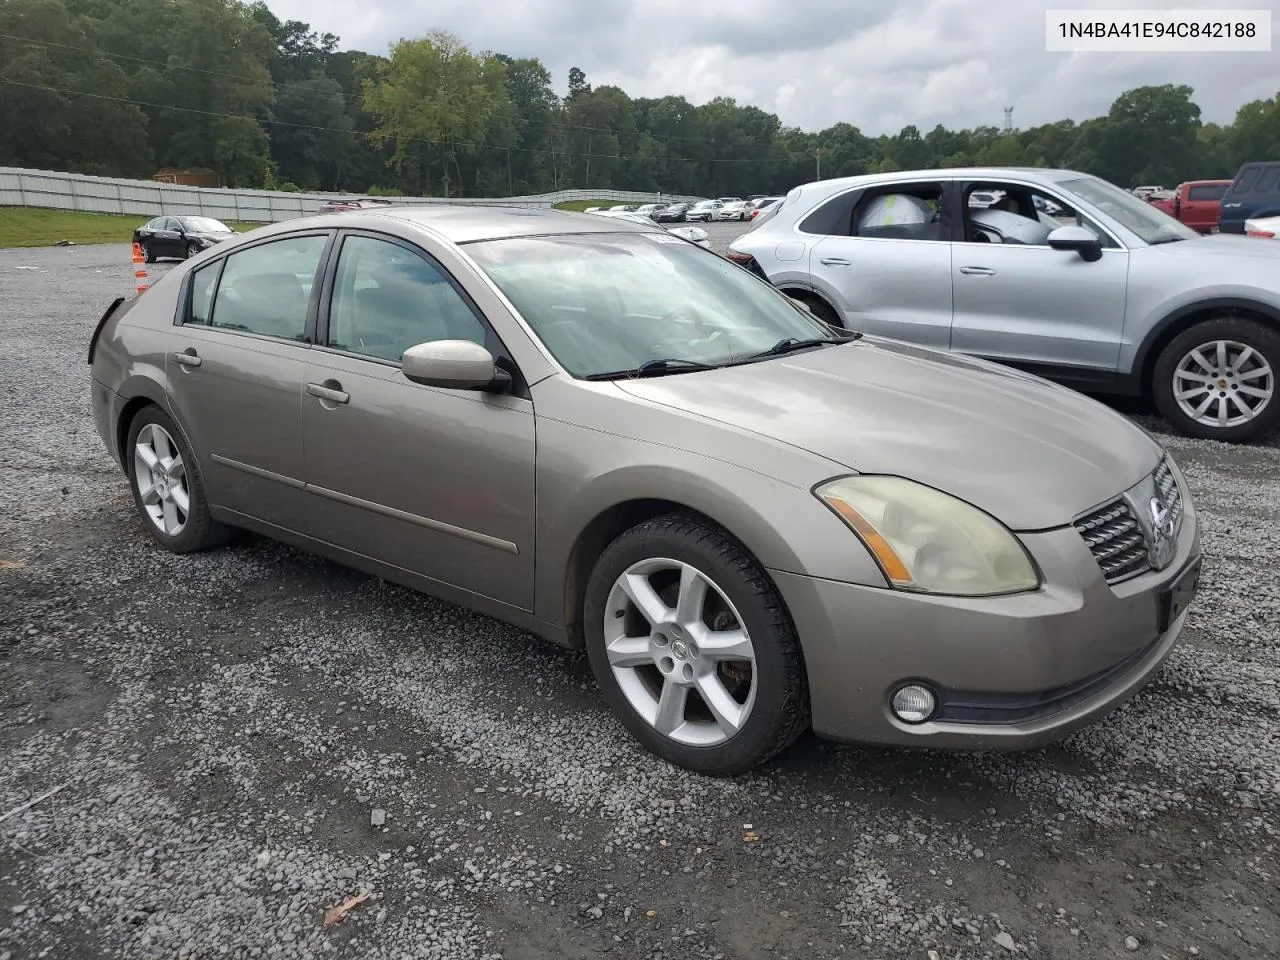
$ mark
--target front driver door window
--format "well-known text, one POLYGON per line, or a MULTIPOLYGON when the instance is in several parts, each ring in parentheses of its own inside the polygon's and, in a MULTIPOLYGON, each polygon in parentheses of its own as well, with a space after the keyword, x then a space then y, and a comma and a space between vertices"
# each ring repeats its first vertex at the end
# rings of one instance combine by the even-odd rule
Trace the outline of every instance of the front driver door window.
MULTIPOLYGON (((949 347, 952 306, 950 229, 946 219, 942 181, 896 183, 868 190, 859 198, 848 218, 841 217, 835 228, 841 232, 824 236, 809 252, 809 274, 813 287, 841 312, 849 328, 943 349, 949 347)), ((838 204, 848 201, 838 196, 829 203, 838 204)))
POLYGON ((955 245, 953 275, 954 316, 951 349, 1069 377, 1073 371, 1086 378, 1116 371, 1125 311, 1128 254, 1102 227, 1047 190, 1013 182, 964 183, 961 198, 964 240, 955 245), (1082 225, 1100 237, 1104 250, 1101 260, 1089 263, 1075 253, 1050 249, 1047 238, 1056 227, 1082 225), (987 207, 971 203, 973 193, 991 193, 997 199, 987 207))
POLYGON ((533 608, 534 424, 532 403, 523 396, 426 387, 403 378, 399 359, 408 347, 435 340, 463 339, 481 343, 510 366, 518 386, 522 383, 502 344, 454 279, 425 252, 408 244, 370 235, 348 234, 343 241, 331 282, 324 346, 312 352, 304 386, 303 431, 312 504, 310 520, 316 536, 351 551, 380 559, 433 581, 458 587, 524 610, 533 608))

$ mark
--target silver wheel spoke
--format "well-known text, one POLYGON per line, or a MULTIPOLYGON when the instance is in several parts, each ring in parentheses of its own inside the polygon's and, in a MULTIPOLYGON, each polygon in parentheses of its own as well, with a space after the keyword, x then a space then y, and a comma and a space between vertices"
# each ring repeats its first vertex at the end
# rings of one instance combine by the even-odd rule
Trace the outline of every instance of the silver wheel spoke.
POLYGON ((1250 419, 1254 416, 1254 411, 1246 402, 1241 399, 1237 393, 1233 393, 1228 396, 1227 401, 1239 410, 1241 416, 1246 419, 1250 419))
POLYGON ((1214 393, 1209 393, 1202 402, 1195 410, 1194 415, 1197 419, 1204 415, 1214 401, 1215 397, 1214 393))
POLYGON ((161 499, 155 485, 149 483, 146 487, 140 490, 141 499, 145 505, 152 506, 159 504, 161 499))
POLYGON ((1191 381, 1204 384, 1212 384, 1215 378, 1207 374, 1201 374, 1184 371, 1178 371, 1175 378, 1179 380, 1191 381))
POLYGON ((189 497, 185 488, 176 485, 172 490, 171 499, 184 516, 190 513, 189 497))
POLYGON ((698 676, 695 682, 700 695, 715 719, 717 724, 726 735, 731 735, 739 730, 744 720, 744 708, 730 694, 716 673, 712 672, 698 676))
POLYGON ((1216 365, 1215 369, 1222 371, 1228 369, 1228 362, 1227 343, 1224 341, 1218 341, 1216 345, 1216 365))
POLYGON ((162 464, 168 464, 173 458, 173 450, 166 433, 157 429, 153 425, 152 430, 152 444, 159 459, 162 464))
POLYGON ((139 443, 136 449, 136 455, 148 469, 154 471, 159 467, 160 459, 153 448, 139 443))
POLYGON ((694 567, 685 564, 681 572, 675 615, 677 622, 686 626, 701 625, 702 615, 708 592, 708 583, 694 567))
POLYGON ((1195 349, 1190 355, 1205 371, 1212 372, 1214 368, 1204 355, 1200 349, 1195 349))
POLYGON ((626 595, 635 605, 652 627, 670 620, 671 611, 658 596, 646 576, 630 572, 623 579, 621 585, 626 595))
POLYGON ((654 725, 659 732, 669 736, 684 724, 688 692, 690 688, 667 678, 664 682, 658 701, 654 725))
POLYGON ((1229 405, 1226 397, 1219 397, 1217 419, 1218 425, 1224 427, 1228 425, 1229 405))
POLYGON ((1175 392, 1176 399, 1181 400, 1187 400, 1200 395, 1204 393, 1208 390, 1208 386, 1199 386, 1184 390, 1175 392))
POLYGON ((653 664, 654 660, 650 647, 650 641, 648 637, 628 637, 624 636, 615 640, 606 646, 606 656, 613 668, 628 667, 634 667, 653 664))
POLYGON ((1271 375, 1271 367, 1264 362, 1262 365, 1251 370, 1236 374, 1236 379, 1241 381, 1250 380, 1255 380, 1267 377, 1271 375))
POLYGON ((1253 348, 1246 346, 1238 355, 1234 361, 1228 367, 1229 372, 1237 374, 1240 369, 1249 359, 1255 355, 1253 348))
POLYGON ((163 528, 166 533, 172 535, 177 533, 181 525, 179 520, 177 507, 171 499, 163 501, 163 528))
POLYGON ((730 630, 726 631, 708 631, 696 639, 702 656, 713 661, 730 660, 744 660, 754 662, 754 652, 750 639, 740 630, 730 630))
POLYGON ((185 475, 185 467, 180 454, 177 454, 169 464, 166 471, 170 478, 177 480, 181 480, 185 475))
POLYGON ((1237 392, 1248 396, 1264 399, 1271 396, 1272 391, 1249 386, 1240 386, 1237 392))

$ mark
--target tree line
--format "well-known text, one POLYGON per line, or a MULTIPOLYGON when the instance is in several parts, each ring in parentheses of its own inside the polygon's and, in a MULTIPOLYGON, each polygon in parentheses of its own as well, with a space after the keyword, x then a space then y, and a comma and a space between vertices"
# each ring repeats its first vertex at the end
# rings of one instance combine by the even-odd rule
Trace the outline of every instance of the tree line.
POLYGON ((993 125, 964 130, 904 128, 895 135, 867 136, 849 121, 815 132, 784 126, 776 115, 724 96, 696 106, 681 96, 633 98, 615 85, 593 86, 578 67, 569 72, 567 96, 557 96, 550 73, 539 60, 474 49, 443 30, 397 43, 388 56, 338 50, 339 38, 296 20, 280 21, 261 0, 0 0, 0 164, 146 179, 159 167, 206 167, 217 171, 227 186, 410 195, 511 196, 567 188, 609 188, 705 196, 778 193, 815 178, 919 168, 976 165, 1066 167, 1096 174, 1123 186, 1231 176, 1244 161, 1280 159, 1280 95, 1242 105, 1230 126, 1203 122, 1188 85, 1144 86, 1121 93, 1105 116, 1008 131, 993 125))

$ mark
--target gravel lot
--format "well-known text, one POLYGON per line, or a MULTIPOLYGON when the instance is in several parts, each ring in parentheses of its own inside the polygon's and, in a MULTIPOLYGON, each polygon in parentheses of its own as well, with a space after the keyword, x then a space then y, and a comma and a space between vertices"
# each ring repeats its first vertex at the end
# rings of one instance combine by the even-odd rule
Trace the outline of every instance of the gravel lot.
MULTIPOLYGON (((548 647, 512 628, 257 538, 188 559, 163 554, 143 535, 120 471, 106 458, 89 418, 85 347, 94 322, 112 297, 132 290, 127 246, 0 251, 0 838, 0 960, 144 957, 647 958, 920 958, 1256 958, 1280 956, 1280 668, 1280 441, 1245 450, 1165 436, 1201 507, 1208 569, 1184 642, 1149 689, 1111 718, 1052 748, 1020 755, 934 754, 835 746, 807 739, 758 774, 730 782, 704 780, 668 767, 637 748, 603 709, 584 658, 548 647), (323 926, 324 909, 367 891, 342 924, 323 926), (57 787, 62 791, 8 817, 10 810, 57 787)), ((720 248, 741 227, 711 224, 720 248)))

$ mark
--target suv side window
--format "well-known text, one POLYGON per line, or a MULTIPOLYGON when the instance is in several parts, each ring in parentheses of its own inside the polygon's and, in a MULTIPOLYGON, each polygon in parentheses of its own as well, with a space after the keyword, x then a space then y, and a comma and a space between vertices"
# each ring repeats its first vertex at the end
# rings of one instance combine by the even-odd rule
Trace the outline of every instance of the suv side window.
POLYGON ((329 315, 327 346, 378 359, 399 362, 405 350, 420 343, 448 339, 464 339, 486 346, 487 329, 440 269, 410 249, 385 240, 356 235, 344 238, 334 279, 329 315))
POLYGON ((210 326, 247 332, 292 340, 304 340, 310 298, 328 239, 327 234, 287 238, 257 245, 232 254, 226 258, 211 310, 210 326))
POLYGON ((902 183, 878 187, 865 193, 854 209, 848 235, 872 239, 901 239, 931 241, 948 241, 950 237, 943 211, 943 184, 935 182, 929 183, 902 183))

